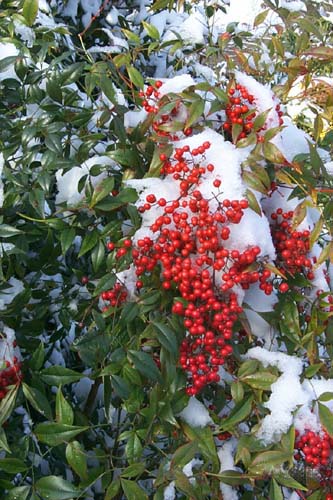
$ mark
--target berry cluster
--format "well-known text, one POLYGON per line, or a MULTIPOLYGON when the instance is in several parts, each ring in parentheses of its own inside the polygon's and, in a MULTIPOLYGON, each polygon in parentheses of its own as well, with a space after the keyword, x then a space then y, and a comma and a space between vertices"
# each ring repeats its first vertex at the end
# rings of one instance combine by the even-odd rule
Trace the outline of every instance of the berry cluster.
MULTIPOLYGON (((332 487, 333 481, 332 461, 333 443, 333 438, 330 437, 326 431, 316 433, 310 430, 308 430, 302 435, 296 430, 295 452, 294 457, 297 462, 304 462, 305 465, 310 466, 320 475, 321 480, 320 482, 322 487, 332 487)), ((326 494, 326 500, 333 500, 333 495, 331 492, 326 494)))
MULTIPOLYGON (((180 100, 176 101, 173 108, 167 112, 163 113, 163 108, 166 104, 170 104, 167 98, 163 100, 159 91, 163 84, 159 79, 151 85, 147 86, 146 90, 139 93, 139 95, 142 99, 142 105, 147 113, 154 116, 154 119, 152 123, 152 128, 159 138, 165 137, 175 141, 181 137, 169 131, 173 128, 170 124, 177 119, 181 109, 185 109, 180 100)), ((188 127, 181 130, 185 136, 190 136, 192 133, 192 127, 188 127)))
MULTIPOLYGON (((126 301, 127 297, 127 292, 122 284, 118 282, 116 282, 113 288, 110 290, 103 292, 102 291, 101 298, 102 300, 109 303, 109 307, 115 307, 119 306, 126 301)), ((108 308, 107 307, 103 310, 107 310, 108 308)))
POLYGON ((271 228, 273 241, 277 252, 277 267, 284 273, 291 276, 295 276, 295 274, 302 273, 307 279, 311 280, 315 277, 312 269, 313 265, 313 261, 308 256, 310 248, 310 230, 297 231, 293 230, 292 221, 294 215, 294 211, 283 212, 282 208, 279 208, 271 214, 272 224, 271 228))
POLYGON ((22 379, 21 368, 21 364, 16 357, 14 357, 12 363, 9 361, 4 362, 5 367, 0 371, 0 401, 4 398, 8 391, 10 386, 21 384, 20 383, 22 379))
MULTIPOLYGON (((256 111, 250 107, 254 105, 255 98, 244 86, 237 84, 229 89, 228 94, 228 103, 225 110, 226 116, 226 120, 223 125, 223 129, 228 140, 232 140, 232 133, 233 127, 238 125, 240 131, 237 137, 236 142, 241 139, 244 139, 253 130, 254 120, 257 115, 256 111)), ((280 127, 283 123, 282 117, 283 113, 280 109, 280 105, 278 103, 275 108, 279 118, 280 127)), ((262 138, 259 133, 261 130, 265 130, 267 126, 263 125, 260 129, 256 131, 258 142, 262 142, 262 138)))
POLYGON ((149 192, 139 210, 141 214, 155 207, 158 209, 159 214, 150 226, 154 238, 146 236, 137 241, 132 251, 133 262, 138 278, 137 287, 142 288, 145 278, 149 282, 151 273, 158 268, 161 278, 163 290, 172 290, 174 295, 181 295, 173 304, 172 312, 183 317, 183 322, 187 334, 180 347, 180 365, 188 374, 188 395, 194 395, 207 384, 219 381, 218 368, 232 352, 230 341, 233 335, 234 325, 242 310, 233 288, 237 286, 247 290, 251 284, 260 280, 261 284, 267 286, 266 293, 271 293, 273 288, 267 281, 271 273, 260 265, 258 260, 261 250, 259 246, 250 247, 243 251, 227 248, 226 243, 229 238, 232 225, 240 222, 249 203, 246 199, 236 200, 224 199, 220 189, 221 181, 218 177, 212 178, 212 184, 219 191, 209 199, 205 198, 199 188, 203 175, 211 175, 214 171, 214 165, 199 161, 197 157, 206 153, 211 143, 207 142, 192 150, 187 146, 177 148, 171 158, 167 158, 165 154, 161 154, 162 173, 173 178, 180 194, 176 199, 157 198, 155 194, 149 192))

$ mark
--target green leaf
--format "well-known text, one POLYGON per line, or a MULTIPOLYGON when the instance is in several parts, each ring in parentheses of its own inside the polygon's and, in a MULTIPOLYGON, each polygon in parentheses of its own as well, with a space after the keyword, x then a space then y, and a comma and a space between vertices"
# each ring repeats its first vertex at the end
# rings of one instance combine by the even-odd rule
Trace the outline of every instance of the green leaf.
POLYGON ((293 454, 292 453, 276 450, 272 450, 270 451, 262 452, 257 455, 252 462, 249 467, 249 474, 256 474, 260 475, 264 472, 270 472, 276 467, 281 467, 283 464, 291 459, 293 454))
POLYGON ((18 391, 18 386, 15 387, 9 391, 7 393, 0 403, 0 426, 8 419, 13 410, 15 406, 17 393, 18 391))
POLYGON ((72 244, 76 235, 75 230, 73 227, 68 227, 60 232, 60 240, 62 251, 64 255, 72 244))
POLYGON ((232 382, 230 389, 231 389, 231 393, 233 400, 237 403, 238 403, 243 400, 244 396, 244 388, 243 384, 239 381, 234 381, 236 382, 232 382))
POLYGON ((142 452, 142 446, 141 441, 139 437, 135 431, 130 431, 130 434, 127 440, 125 447, 125 452, 128 462, 131 464, 138 462, 140 460, 142 452))
POLYGON ((111 378, 113 388, 120 398, 125 399, 123 400, 128 399, 131 393, 131 391, 130 387, 126 381, 126 380, 121 377, 117 375, 112 375, 111 378))
POLYGON ((319 401, 324 402, 331 401, 333 398, 333 393, 331 392, 325 392, 323 393, 322 393, 318 399, 319 401))
POLYGON ((255 389, 264 390, 270 390, 271 386, 278 378, 277 376, 273 374, 268 371, 261 371, 247 376, 241 378, 241 381, 245 383, 251 387, 255 389))
POLYGON ((38 7, 39 1, 37 0, 24 0, 23 6, 23 10, 22 12, 25 19, 28 25, 28 26, 32 26, 37 16, 38 12, 38 7))
POLYGON ((284 500, 284 497, 281 488, 274 478, 271 479, 270 490, 270 500, 284 500))
POLYGON ((178 344, 176 336, 174 331, 167 325, 163 323, 159 322, 153 322, 153 326, 154 326, 157 332, 157 338, 161 345, 176 358, 178 355, 178 344))
POLYGON ((194 123, 196 122, 199 117, 203 114, 205 106, 205 101, 202 99, 198 99, 194 101, 193 101, 187 111, 188 114, 187 119, 185 125, 185 129, 189 127, 194 123))
POLYGON ((110 194, 114 186, 114 178, 112 177, 107 177, 102 180, 95 188, 92 196, 90 204, 90 208, 93 208, 94 206, 108 195, 110 194))
POLYGON ((148 36, 154 40, 158 40, 160 39, 160 35, 158 29, 154 26, 144 21, 142 21, 142 24, 148 35, 148 36))
POLYGON ((318 402, 318 408, 320 421, 323 426, 330 436, 333 437, 333 415, 327 406, 323 405, 322 403, 318 402))
POLYGON ((148 497, 142 489, 133 481, 121 478, 120 480, 121 482, 121 486, 125 495, 127 499, 128 500, 148 500, 148 497))
POLYGON ((55 366, 57 365, 46 368, 41 371, 41 377, 47 384, 52 385, 58 386, 70 383, 79 381, 83 376, 83 375, 65 367, 61 366, 55 366))
POLYGON ((71 406, 62 394, 61 387, 59 387, 59 388, 56 395, 56 421, 61 424, 72 425, 74 420, 74 414, 71 406))
POLYGON ((61 104, 62 104, 62 99, 63 99, 61 87, 56 79, 52 79, 47 81, 46 86, 46 91, 49 96, 55 101, 61 104))
POLYGON ((97 230, 94 230, 87 233, 82 242, 79 254, 78 253, 78 258, 79 258, 92 249, 97 243, 99 238, 99 234, 97 230))
POLYGON ((253 26, 256 27, 263 23, 265 20, 267 16, 270 11, 271 10, 267 9, 261 12, 255 17, 254 21, 253 26))
POLYGON ((264 144, 263 142, 263 153, 265 158, 272 163, 279 164, 283 164, 287 163, 285 158, 281 152, 273 143, 269 142, 265 142, 264 144))
POLYGON ((0 237, 3 238, 9 238, 23 233, 23 231, 15 227, 11 226, 7 224, 0 224, 0 237))
POLYGON ((182 471, 177 469, 176 471, 175 469, 175 484, 176 488, 186 495, 186 499, 187 498, 195 500, 202 500, 202 496, 198 493, 188 478, 182 471))
POLYGON ((212 431, 209 426, 202 428, 194 428, 188 425, 189 424, 182 423, 182 426, 184 433, 190 441, 196 441, 202 454, 207 458, 207 460, 211 461, 213 466, 213 471, 219 471, 220 463, 217 455, 216 448, 212 431))
POLYGON ((62 156, 63 149, 62 146, 60 136, 54 133, 49 133, 45 138, 45 144, 50 151, 58 155, 62 156))
POLYGON ((59 476, 46 476, 36 481, 35 488, 36 486, 36 490, 41 497, 48 500, 68 500, 79 497, 81 495, 81 491, 75 486, 70 483, 59 476))
POLYGON ((298 489, 300 490, 307 491, 307 488, 301 484, 292 477, 285 471, 282 473, 274 473, 274 476, 278 483, 282 485, 283 486, 294 489, 298 489))
POLYGON ((237 424, 244 420, 251 414, 252 408, 253 396, 251 396, 244 401, 237 403, 230 413, 230 415, 223 421, 222 426, 223 431, 229 430, 233 428, 237 424))
POLYGON ((90 428, 87 426, 75 426, 50 422, 46 422, 37 425, 35 429, 35 433, 38 439, 43 442, 51 446, 55 446, 69 441, 80 433, 85 431, 90 428))
POLYGON ((49 420, 53 419, 51 407, 48 400, 42 392, 35 388, 28 386, 25 382, 22 385, 24 395, 34 409, 43 415, 49 420))
POLYGON ((137 370, 148 379, 162 383, 162 379, 161 374, 151 356, 145 352, 141 352, 130 350, 128 353, 128 358, 134 365, 137 370))
POLYGON ((7 453, 11 453, 11 451, 8 445, 8 444, 5 432, 3 428, 1 426, 0 428, 0 449, 2 449, 6 451, 7 453))
POLYGON ((134 67, 132 66, 127 66, 126 68, 130 79, 133 84, 137 87, 141 89, 143 89, 144 85, 144 80, 141 73, 134 67))
POLYGON ((0 60, 0 73, 5 71, 16 62, 17 58, 17 56, 9 56, 0 60))
POLYGON ((0 470, 12 474, 18 474, 16 473, 27 471, 28 467, 22 460, 15 458, 1 458, 0 461, 0 470))
POLYGON ((30 486, 19 486, 11 489, 7 492, 6 496, 6 500, 26 500, 30 492, 30 486))
POLYGON ((244 474, 241 473, 234 470, 226 470, 220 473, 219 472, 218 477, 220 481, 231 486, 236 486, 244 484, 247 484, 249 481, 248 477, 244 474))
POLYGON ((121 477, 126 478, 130 478, 139 476, 144 472, 146 467, 145 463, 140 462, 138 463, 134 463, 125 468, 121 474, 121 477))
POLYGON ((195 440, 178 447, 171 460, 170 469, 172 469, 175 467, 182 468, 194 458, 196 454, 199 450, 198 442, 195 440))
POLYGON ((66 453, 66 458, 68 462, 71 467, 79 477, 83 480, 87 478, 87 458, 84 450, 82 446, 79 442, 74 440, 67 445, 65 455, 66 453))
POLYGON ((106 491, 104 500, 111 500, 116 496, 118 495, 120 488, 120 480, 118 477, 117 479, 111 482, 106 491))
POLYGON ((104 261, 105 257, 105 244, 100 240, 96 246, 94 248, 91 253, 91 259, 94 272, 97 272, 100 267, 104 261))
MULTIPOLYGON (((322 363, 318 363, 316 364, 310 365, 304 370, 304 374, 306 378, 311 378, 325 365, 322 363)), ((319 400, 321 399, 320 397, 319 400)))
POLYGON ((39 346, 35 349, 32 355, 29 363, 30 367, 34 370, 40 370, 43 365, 45 357, 44 346, 43 342, 40 342, 39 346))

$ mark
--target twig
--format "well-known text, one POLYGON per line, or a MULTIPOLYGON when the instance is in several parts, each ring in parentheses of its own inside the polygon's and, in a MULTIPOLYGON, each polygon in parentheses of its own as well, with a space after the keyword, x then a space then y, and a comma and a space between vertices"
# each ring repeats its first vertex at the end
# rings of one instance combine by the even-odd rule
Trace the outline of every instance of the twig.
POLYGON ((82 38, 89 29, 94 21, 99 17, 109 4, 110 0, 104 0, 103 4, 102 5, 95 14, 91 17, 90 21, 83 31, 78 35, 81 40, 82 38))

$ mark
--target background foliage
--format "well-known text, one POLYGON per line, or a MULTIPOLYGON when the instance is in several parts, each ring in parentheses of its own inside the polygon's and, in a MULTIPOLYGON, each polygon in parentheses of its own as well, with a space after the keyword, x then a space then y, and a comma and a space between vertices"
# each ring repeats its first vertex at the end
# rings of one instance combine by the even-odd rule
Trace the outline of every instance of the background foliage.
MULTIPOLYGON (((293 470, 294 429, 290 430, 277 445, 264 446, 250 433, 243 435, 237 452, 240 471, 221 473, 217 452, 222 441, 216 438, 226 431, 240 438, 238 426, 241 422, 256 423, 266 414, 262 404, 279 372, 271 367, 264 369, 257 361, 243 361, 241 356, 253 342, 249 336, 234 359, 235 383, 208 386, 199 398, 206 403, 213 425, 200 428, 192 427, 177 417, 187 403, 185 376, 178 365, 178 350, 184 331, 177 316, 171 314, 173 297, 153 284, 145 287, 137 300, 102 312, 99 295, 115 284, 115 272, 126 268, 129 256, 117 261, 107 245, 110 241, 119 245, 140 226, 140 217, 133 203, 137 193, 123 184, 124 179, 141 178, 156 168, 156 141, 150 130, 149 118, 135 126, 128 126, 127 113, 140 107, 139 91, 149 79, 189 73, 207 89, 216 89, 212 109, 223 109, 225 97, 219 81, 227 81, 237 68, 270 85, 284 104, 290 100, 290 90, 298 76, 304 76, 304 96, 313 114, 313 121, 304 113, 298 114, 297 121, 315 141, 311 154, 297 158, 300 168, 292 172, 283 166, 278 181, 291 182, 320 209, 322 215, 314 239, 323 246, 322 261, 332 259, 331 231, 333 214, 332 179, 326 174, 316 146, 332 152, 332 86, 315 84, 318 75, 326 75, 332 70, 332 24, 321 16, 324 9, 330 9, 330 2, 307 2, 307 11, 292 11, 278 7, 278 2, 266 0, 254 23, 257 30, 238 29, 235 23, 228 24, 225 33, 214 34, 214 15, 225 8, 223 2, 156 1, 144 7, 144 2, 111 2, 120 15, 110 27, 110 2, 98 3, 95 17, 87 23, 85 4, 79 4, 76 19, 66 15, 66 3, 2 0, 0 16, 1 44, 12 44, 17 50, 0 60, 0 146, 4 162, 2 176, 4 199, 0 211, 1 261, 0 276, 2 344, 13 329, 22 362, 23 384, 13 386, 0 403, 0 497, 6 499, 122 499, 163 498, 165 487, 174 480, 178 498, 221 498, 220 482, 238 486, 239 498, 280 500, 292 490, 303 491, 312 500, 325 498, 326 490, 313 478, 293 470), (202 44, 177 36, 165 42, 151 20, 154 15, 164 16, 170 11, 189 15, 197 6, 210 22, 202 44), (79 181, 80 199, 71 205, 58 198, 59 171, 67 172, 89 160, 92 167, 79 181), (279 14, 281 21, 273 37, 265 23, 268 7, 279 14), (202 460, 193 473, 197 481, 192 482, 182 469, 193 458, 202 460), (218 415, 232 401, 236 404, 226 420, 218 415)), ((331 314, 313 308, 312 329, 304 340, 304 329, 297 308, 300 297, 282 298, 269 321, 287 335, 288 352, 307 353, 310 361, 303 377, 332 376, 331 360, 333 345, 331 314)), ((268 148, 255 159, 274 163, 276 151, 268 148)), ((184 98, 189 109, 198 107, 198 95, 190 91, 184 98)), ((325 428, 333 432, 333 416, 324 414, 325 428)), ((200 130, 200 112, 191 125, 200 130)), ((254 188, 261 181, 253 174, 254 188)))

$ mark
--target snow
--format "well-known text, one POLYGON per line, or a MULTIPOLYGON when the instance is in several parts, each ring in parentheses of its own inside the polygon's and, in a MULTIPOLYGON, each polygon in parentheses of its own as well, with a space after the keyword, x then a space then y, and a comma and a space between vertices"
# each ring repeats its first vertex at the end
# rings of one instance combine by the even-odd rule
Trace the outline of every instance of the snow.
POLYGON ((171 93, 179 93, 196 83, 190 75, 184 74, 185 75, 180 75, 168 80, 162 79, 163 83, 162 87, 159 90, 161 96, 170 94, 171 93))
POLYGON ((173 481, 169 483, 169 484, 164 490, 163 496, 164 500, 173 500, 176 498, 175 481, 173 481))
POLYGON ((11 277, 6 284, 6 288, 0 291, 0 310, 5 310, 7 305, 8 305, 13 301, 16 296, 24 290, 24 287, 23 282, 13 277, 11 277))
POLYGON ((204 427, 209 424, 213 423, 213 422, 204 404, 199 401, 194 397, 190 397, 188 404, 179 414, 179 417, 192 427, 204 427))
POLYGON ((279 2, 279 6, 280 8, 284 8, 290 11, 291 12, 306 11, 306 5, 303 1, 297 0, 280 0, 279 2))
MULTIPOLYGON (((0 60, 2 60, 8 57, 18 56, 19 55, 19 51, 16 46, 12 43, 6 43, 2 42, 1 44, 0 42, 0 60)), ((0 83, 2 80, 9 79, 15 79, 19 81, 19 79, 16 74, 14 69, 14 65, 12 63, 11 65, 4 70, 5 71, 0 71, 0 83)))
POLYGON ((188 477, 191 484, 195 484, 196 481, 194 477, 192 477, 193 475, 193 468, 195 467, 199 467, 205 463, 201 460, 196 458, 194 458, 184 466, 182 470, 184 474, 188 477))
MULTIPOLYGON (((220 473, 227 470, 237 470, 234 463, 234 455, 236 448, 237 442, 235 437, 224 442, 218 452, 218 456, 221 464, 220 469, 220 473)), ((221 482, 220 485, 220 489, 224 500, 238 500, 238 495, 236 489, 229 485, 227 485, 221 482)))
POLYGON ((0 363, 4 361, 8 361, 12 363, 14 356, 19 356, 19 352, 18 348, 14 348, 15 335, 15 331, 7 326, 3 326, 1 329, 2 333, 0 337, 0 363))
MULTIPOLYGON (((93 156, 84 162, 81 167, 76 166, 64 173, 62 168, 56 172, 56 176, 58 192, 56 196, 56 204, 59 205, 65 203, 70 206, 74 206, 81 202, 85 197, 85 188, 84 186, 81 192, 78 191, 78 184, 83 176, 87 175, 92 185, 95 188, 107 175, 106 171, 96 176, 91 176, 89 175, 91 168, 95 165, 102 165, 106 167, 114 165, 114 161, 108 157, 103 155, 101 156, 93 156)), ((88 178, 86 179, 85 185, 87 184, 88 178)))

